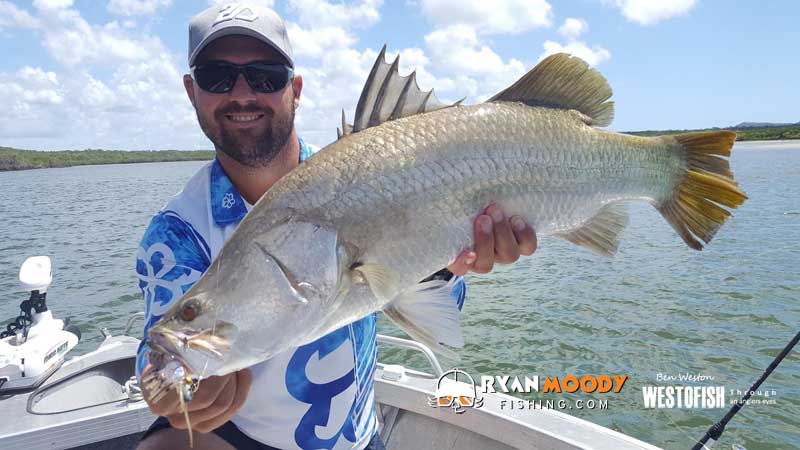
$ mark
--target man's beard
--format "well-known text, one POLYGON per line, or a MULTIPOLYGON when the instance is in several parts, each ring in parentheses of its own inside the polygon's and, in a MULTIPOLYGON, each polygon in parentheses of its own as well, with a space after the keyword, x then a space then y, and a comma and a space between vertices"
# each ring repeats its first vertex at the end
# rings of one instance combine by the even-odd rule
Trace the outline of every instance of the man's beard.
POLYGON ((218 150, 224 153, 242 165, 254 168, 265 167, 286 147, 293 129, 295 114, 295 105, 292 101, 289 116, 277 116, 272 109, 265 109, 253 104, 249 104, 244 107, 230 107, 216 111, 213 116, 219 128, 205 122, 198 113, 198 118, 202 129, 218 150), (232 131, 222 126, 223 121, 229 120, 224 116, 234 114, 249 114, 247 113, 264 114, 263 120, 267 122, 264 130, 254 128, 240 129, 232 131))

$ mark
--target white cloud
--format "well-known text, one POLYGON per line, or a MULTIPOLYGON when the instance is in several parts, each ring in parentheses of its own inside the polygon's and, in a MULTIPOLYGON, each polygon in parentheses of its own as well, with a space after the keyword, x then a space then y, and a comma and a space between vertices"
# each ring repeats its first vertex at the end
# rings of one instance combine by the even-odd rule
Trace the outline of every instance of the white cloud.
POLYGON ((588 23, 584 19, 576 18, 567 18, 560 28, 559 26, 558 33, 560 34, 568 39, 575 40, 579 38, 581 34, 583 34, 588 31, 588 23))
POLYGON ((55 73, 46 71, 38 67, 25 66, 14 73, 0 73, 0 89, 4 94, 7 103, 0 110, 0 135, 6 139, 11 138, 50 136, 57 134, 63 123, 63 119, 57 111, 63 109, 64 99, 63 88, 55 73))
POLYGON ((480 98, 487 97, 508 86, 525 72, 525 67, 522 61, 513 58, 506 62, 487 45, 480 42, 475 30, 471 27, 463 25, 455 25, 444 29, 437 30, 425 36, 426 45, 434 62, 433 67, 436 71, 445 74, 452 74, 459 84, 463 83, 464 88, 472 86, 481 86, 480 90, 465 92, 459 96, 474 96, 480 98))
POLYGON ((168 7, 172 4, 172 0, 110 0, 107 7, 108 11, 112 13, 127 16, 154 14, 159 8, 164 8, 168 7))
POLYGON ((300 107, 297 111, 296 124, 302 138, 316 145, 323 146, 336 139, 336 128, 340 125, 342 109, 346 111, 348 121, 352 123, 355 106, 366 78, 377 55, 377 51, 370 49, 359 51, 352 48, 336 48, 322 55, 320 59, 310 64, 298 62, 297 73, 303 76, 304 84, 300 107))
POLYGON ((5 28, 38 28, 40 24, 39 20, 34 17, 28 12, 19 8, 14 4, 4 0, 0 0, 0 29, 5 28))
POLYGON ((379 9, 382 4, 382 0, 362 0, 352 3, 333 3, 323 0, 290 0, 289 3, 297 14, 301 25, 314 28, 321 27, 344 27, 353 26, 364 27, 373 25, 379 21, 380 17, 379 9))
MULTIPOLYGON (((273 8, 274 4, 274 0, 247 0, 246 3, 265 6, 269 8, 273 8)), ((231 0, 208 0, 209 5, 220 4, 224 4, 231 3, 231 0)))
POLYGON ((571 54, 580 58, 587 62, 590 66, 595 66, 611 57, 610 51, 600 46, 589 47, 586 43, 579 41, 574 41, 564 44, 548 40, 543 44, 544 50, 540 57, 540 59, 552 54, 564 52, 571 54))
POLYGON ((331 49, 342 48, 346 48, 352 46, 356 40, 353 35, 343 28, 333 26, 329 26, 313 29, 307 29, 293 23, 287 23, 287 29, 295 58, 307 57, 312 58, 320 58, 323 54, 331 49))
POLYGON ((43 45, 53 59, 62 64, 69 66, 75 66, 79 64, 95 64, 101 66, 112 67, 122 62, 144 60, 154 53, 166 50, 158 37, 145 35, 135 38, 131 33, 135 31, 115 21, 102 25, 93 25, 88 23, 77 10, 68 8, 42 9, 41 19, 47 25, 42 27, 42 35, 43 45))
POLYGON ((503 70, 504 61, 490 47, 481 43, 478 38, 475 30, 471 27, 463 25, 455 25, 450 27, 434 31, 424 37, 426 44, 436 62, 436 67, 445 71, 471 75, 482 75, 503 70))
POLYGON ((480 0, 420 0, 423 13, 430 22, 440 27, 445 27, 455 25, 464 25, 471 26, 482 34, 513 34, 522 33, 538 27, 547 27, 551 25, 552 7, 546 0, 496 0, 492 1, 480 0))
POLYGON ((666 19, 685 14, 697 4, 697 0, 660 0, 656 1, 650 0, 614 0, 614 5, 619 8, 627 19, 642 25, 651 25, 666 19))
POLYGON ((73 71, 68 70, 58 74, 27 66, 14 73, 0 73, 0 89, 12 99, 8 107, 0 109, 0 133, 6 145, 37 149, 73 149, 94 148, 121 149, 210 148, 198 126, 192 109, 182 87, 181 73, 169 55, 154 55, 150 61, 120 65, 106 84, 86 70, 73 71), (184 131, 175 134, 176 129, 184 131))
MULTIPOLYGON (((552 7, 546 0, 497 0, 489 2, 482 0, 420 0, 413 4, 419 4, 426 19, 434 26, 434 30, 425 36, 425 47, 431 63, 418 72, 420 80, 428 78, 436 84, 437 95, 444 100, 451 101, 467 97, 467 103, 482 101, 507 87, 525 73, 525 63, 515 58, 505 60, 492 49, 491 45, 484 41, 485 36, 496 34, 518 34, 551 25, 552 7)), ((432 86, 420 86, 426 89, 432 86)))
POLYGON ((57 76, 54 72, 46 72, 42 68, 26 66, 19 70, 12 76, 7 75, 0 78, 0 85, 3 92, 9 94, 7 98, 14 99, 15 104, 14 107, 24 110, 31 110, 30 106, 37 105, 56 105, 62 103, 64 99, 62 89, 57 76))
POLYGON ((588 31, 588 24, 584 19, 578 18, 567 18, 558 30, 559 33, 566 38, 567 42, 564 44, 550 40, 545 41, 543 45, 544 51, 540 56, 540 60, 551 54, 565 52, 579 57, 585 61, 591 66, 595 66, 611 57, 610 51, 603 47, 597 45, 590 47, 586 42, 579 40, 580 36, 588 31))
POLYGON ((34 0, 33 3, 34 7, 42 11, 47 10, 52 10, 65 9, 71 7, 73 4, 73 0, 34 0))
POLYGON ((69 7, 69 2, 55 2, 51 0, 36 5, 43 25, 38 31, 44 47, 62 68, 54 72, 28 66, 9 73, 0 73, 0 90, 8 99, 6 108, 0 108, 0 132, 5 144, 24 148, 47 149, 117 148, 122 149, 211 148, 198 126, 192 107, 184 92, 178 56, 172 54, 158 37, 140 34, 128 24, 113 22, 103 25, 89 24, 78 11, 69 7), (110 74, 100 79, 94 72, 98 69, 108 69, 110 74))
POLYGON ((301 136, 308 142, 322 146, 336 139, 336 128, 340 125, 342 108, 346 111, 348 120, 352 121, 355 107, 365 80, 378 53, 369 47, 363 50, 356 49, 357 38, 352 29, 370 26, 380 21, 380 7, 383 0, 361 0, 350 2, 331 2, 323 0, 290 0, 289 4, 296 15, 296 21, 287 21, 287 28, 292 44, 295 58, 296 72, 303 77, 304 85, 301 101, 296 117, 296 125, 301 136))

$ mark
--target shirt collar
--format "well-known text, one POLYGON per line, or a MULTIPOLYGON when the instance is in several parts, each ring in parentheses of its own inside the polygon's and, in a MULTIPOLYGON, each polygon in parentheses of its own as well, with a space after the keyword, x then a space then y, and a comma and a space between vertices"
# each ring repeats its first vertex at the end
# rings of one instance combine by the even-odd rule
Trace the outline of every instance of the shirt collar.
MULTIPOLYGON (((227 225, 233 223, 237 223, 242 220, 247 213, 246 205, 244 200, 240 195, 224 171, 219 161, 215 158, 212 164, 211 173, 210 195, 211 201, 212 214, 215 221, 218 225, 227 225)), ((300 149, 300 162, 302 162, 313 154, 313 151, 307 146, 303 140, 298 138, 300 149)))

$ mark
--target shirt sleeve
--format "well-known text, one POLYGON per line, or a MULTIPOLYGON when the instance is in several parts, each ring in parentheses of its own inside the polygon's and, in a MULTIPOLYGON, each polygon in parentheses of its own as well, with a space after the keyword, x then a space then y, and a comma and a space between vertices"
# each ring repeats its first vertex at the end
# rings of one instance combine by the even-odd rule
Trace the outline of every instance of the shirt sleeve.
POLYGON ((136 372, 139 377, 147 362, 148 348, 146 344, 147 331, 200 277, 209 266, 211 261, 210 249, 204 239, 192 226, 173 211, 162 211, 153 217, 141 241, 136 258, 136 270, 139 287, 142 293, 145 305, 145 319, 142 338, 137 354, 136 372))
POLYGON ((459 310, 463 308, 464 303, 466 294, 466 284, 464 278, 460 276, 457 276, 452 289, 451 294, 455 300, 459 310))
POLYGON ((451 292, 451 295, 455 301, 459 310, 461 310, 464 303, 466 292, 466 285, 463 277, 455 275, 446 268, 444 268, 431 275, 421 281, 422 282, 438 279, 438 280, 451 281, 454 276, 453 285, 451 292))

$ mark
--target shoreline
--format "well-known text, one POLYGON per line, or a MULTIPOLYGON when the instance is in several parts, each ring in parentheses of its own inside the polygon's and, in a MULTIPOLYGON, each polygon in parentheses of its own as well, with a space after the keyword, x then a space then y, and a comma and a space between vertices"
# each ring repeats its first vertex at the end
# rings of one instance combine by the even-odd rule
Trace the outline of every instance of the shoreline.
MULTIPOLYGON (((149 163, 203 161, 211 161, 214 157, 214 151, 208 150, 167 150, 145 151, 102 150, 62 151, 46 151, 24 150, 0 147, 0 173, 18 171, 54 168, 65 168, 79 166, 149 163)), ((767 139, 765 140, 737 140, 734 145, 741 148, 746 148, 755 145, 770 147, 759 150, 767 150, 790 149, 794 147, 800 148, 800 139, 767 139)))
POLYGON ((193 161, 208 161, 214 159, 215 153, 211 150, 171 150, 149 151, 99 150, 61 151, 44 151, 26 150, 4 147, 0 147, 0 172, 28 170, 51 168, 62 168, 78 166, 118 164, 148 163, 193 161))
POLYGON ((796 147, 800 148, 800 139, 782 139, 780 140, 753 140, 737 141, 734 143, 734 147, 739 146, 747 146, 753 144, 761 145, 767 147, 796 147))

